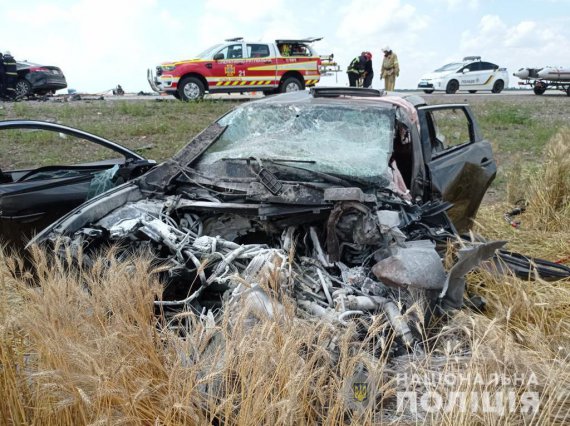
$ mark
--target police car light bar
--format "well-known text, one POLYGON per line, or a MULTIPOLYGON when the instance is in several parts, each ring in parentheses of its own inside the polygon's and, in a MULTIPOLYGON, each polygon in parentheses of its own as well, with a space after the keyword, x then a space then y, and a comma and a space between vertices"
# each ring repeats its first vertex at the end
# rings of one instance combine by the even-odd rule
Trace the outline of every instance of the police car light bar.
POLYGON ((463 61, 481 61, 481 56, 467 56, 463 58, 463 61))

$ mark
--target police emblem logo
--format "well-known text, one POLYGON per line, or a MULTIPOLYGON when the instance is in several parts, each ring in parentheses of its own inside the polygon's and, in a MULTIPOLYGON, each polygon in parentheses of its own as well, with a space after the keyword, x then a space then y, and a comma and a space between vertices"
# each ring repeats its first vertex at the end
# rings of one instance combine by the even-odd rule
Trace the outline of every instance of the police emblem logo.
POLYGON ((231 77, 235 75, 235 66, 231 64, 227 64, 224 69, 226 76, 231 77))
POLYGON ((353 383, 352 387, 354 399, 359 402, 363 402, 367 400, 368 398, 368 383, 356 382, 358 383, 353 383))

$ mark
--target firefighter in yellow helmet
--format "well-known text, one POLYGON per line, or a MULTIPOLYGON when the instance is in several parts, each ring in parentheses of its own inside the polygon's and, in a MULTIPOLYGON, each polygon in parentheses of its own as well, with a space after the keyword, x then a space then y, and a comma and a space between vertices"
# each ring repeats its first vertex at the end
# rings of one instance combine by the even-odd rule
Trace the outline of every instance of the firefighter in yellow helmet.
POLYGON ((381 72, 381 79, 385 79, 385 91, 393 91, 395 87, 395 81, 399 74, 399 64, 397 56, 391 49, 388 45, 381 50, 384 52, 384 58, 382 63, 381 72))

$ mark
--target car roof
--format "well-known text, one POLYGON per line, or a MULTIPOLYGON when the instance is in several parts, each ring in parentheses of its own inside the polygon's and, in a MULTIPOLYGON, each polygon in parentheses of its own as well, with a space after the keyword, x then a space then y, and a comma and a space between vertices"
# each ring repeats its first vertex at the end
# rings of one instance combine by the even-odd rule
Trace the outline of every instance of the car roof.
POLYGON ((363 106, 382 108, 394 108, 395 100, 401 99, 415 107, 426 105, 425 101, 421 96, 415 95, 402 95, 394 94, 379 96, 361 96, 353 95, 354 89, 338 87, 337 89, 346 89, 347 94, 338 96, 315 96, 309 91, 305 90, 286 93, 274 96, 270 96, 250 102, 258 104, 279 105, 290 103, 291 104, 310 104, 319 105, 331 104, 363 106))

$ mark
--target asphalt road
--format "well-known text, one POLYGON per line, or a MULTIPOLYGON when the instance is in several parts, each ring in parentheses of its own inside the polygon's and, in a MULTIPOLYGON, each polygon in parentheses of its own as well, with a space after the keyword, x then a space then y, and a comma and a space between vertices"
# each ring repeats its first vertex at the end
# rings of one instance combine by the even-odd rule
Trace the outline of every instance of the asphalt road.
MULTIPOLYGON (((557 90, 547 90, 543 95, 539 96, 535 95, 532 90, 508 90, 498 94, 494 94, 490 92, 480 92, 473 94, 464 91, 451 95, 446 94, 443 92, 435 92, 431 94, 427 94, 422 91, 405 90, 394 92, 399 95, 417 95, 422 96, 429 104, 431 99, 445 99, 448 103, 459 102, 469 102, 470 99, 505 99, 514 98, 519 99, 523 97, 535 98, 562 97, 569 97, 565 92, 557 90)), ((168 95, 160 95, 156 94, 142 95, 128 93, 121 96, 109 94, 80 94, 82 100, 131 101, 152 100, 161 101, 175 101, 175 97, 168 95)), ((232 100, 250 100, 262 98, 263 94, 260 92, 250 92, 242 94, 237 93, 227 94, 218 94, 206 95, 205 99, 232 100)), ((59 94, 55 96, 48 98, 47 102, 60 102, 71 101, 70 95, 64 94, 59 94)))
MULTIPOLYGON (((448 95, 442 92, 435 92, 432 94, 427 94, 422 91, 398 91, 394 93, 402 95, 418 95, 423 97, 428 101, 434 98, 465 101, 466 99, 483 97, 482 98, 490 97, 495 98, 525 97, 540 98, 531 90, 509 90, 498 94, 494 94, 490 92, 480 92, 473 94, 466 92, 459 92, 452 95, 448 95)), ((206 95, 205 99, 249 100, 263 98, 261 91, 241 94, 237 93, 227 94, 218 94, 206 95)), ((172 100, 175 98, 171 96, 150 95, 148 96, 139 96, 135 94, 126 94, 123 96, 105 96, 105 100, 142 100, 157 99, 172 100)), ((568 97, 565 92, 554 90, 548 90, 540 97, 568 97)))

